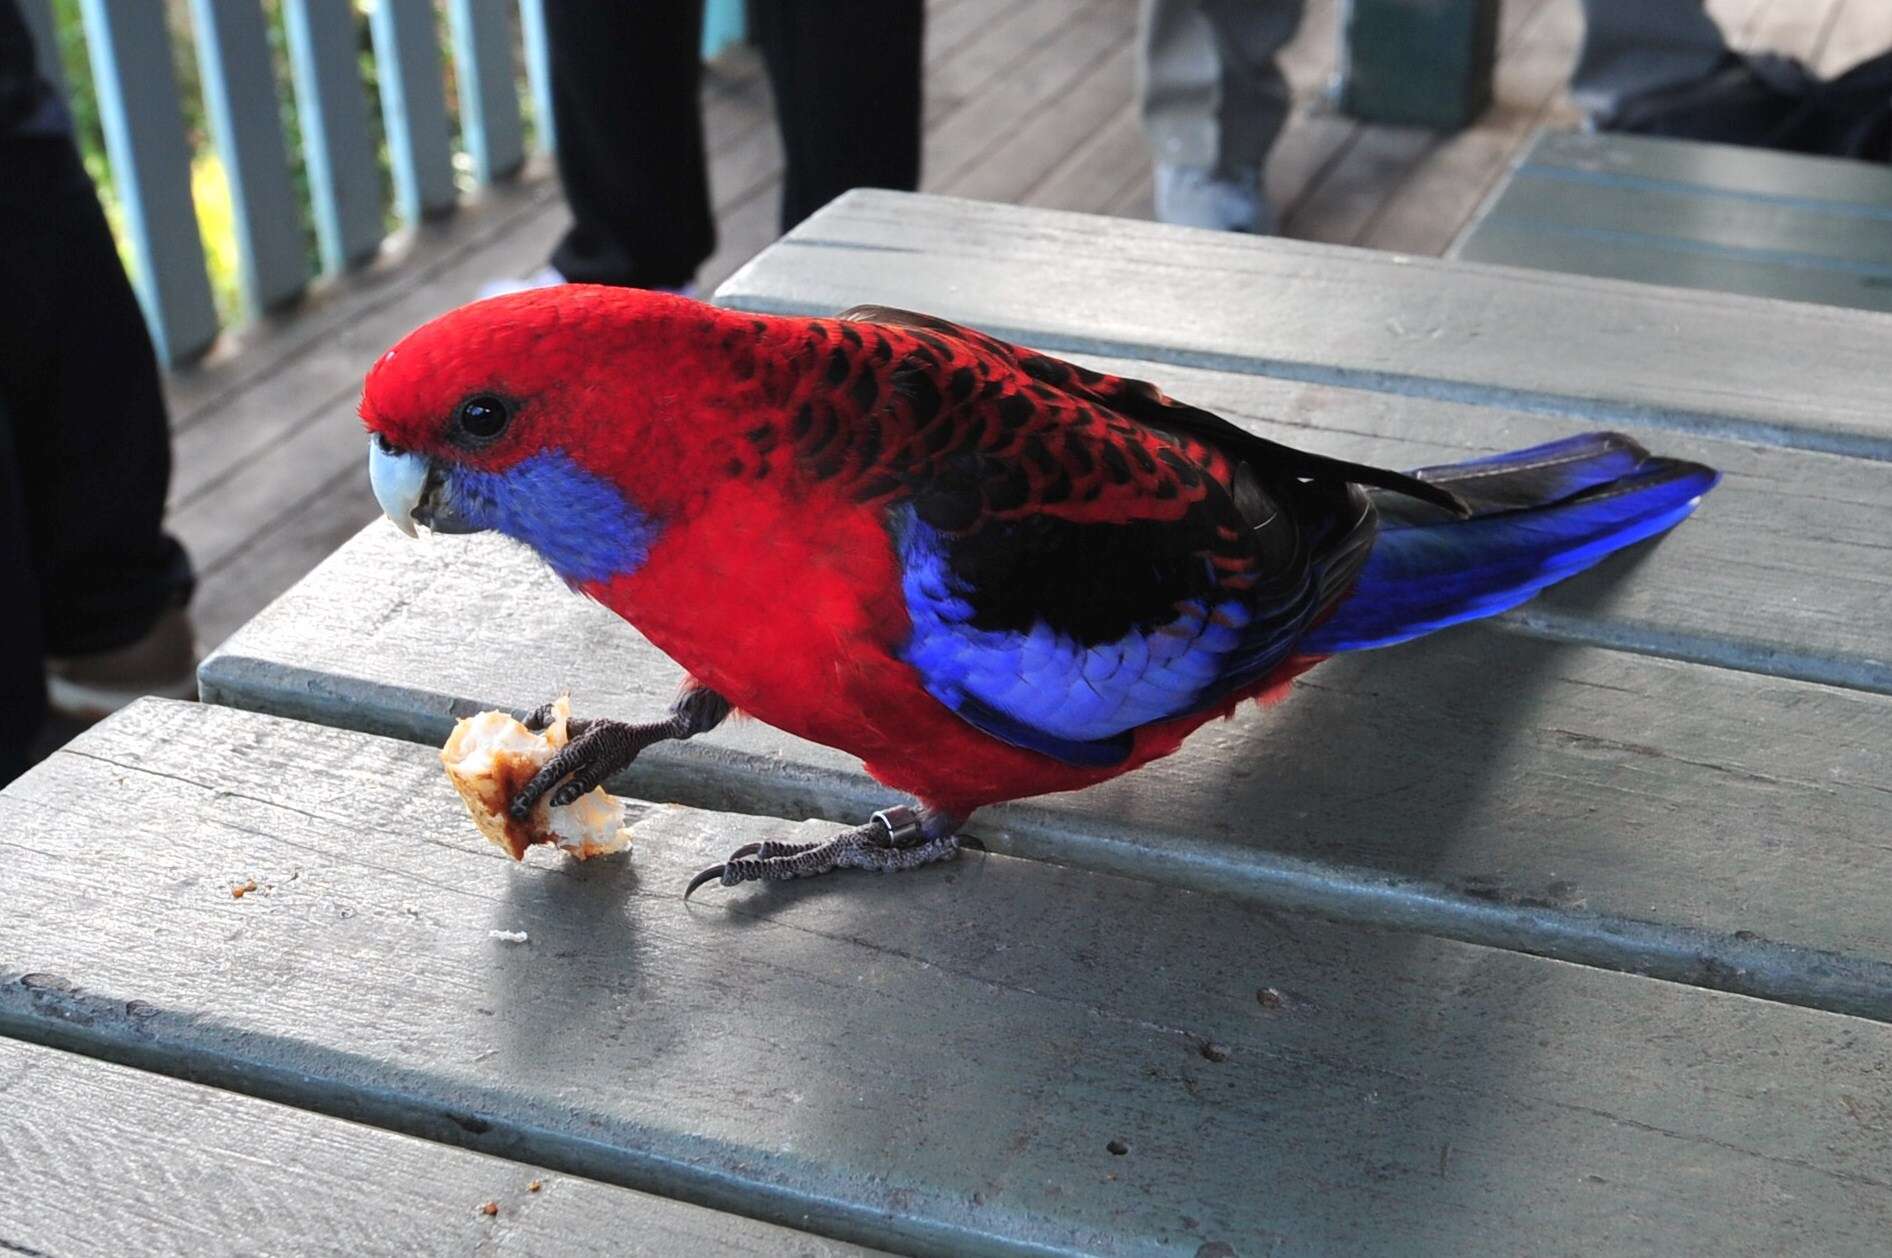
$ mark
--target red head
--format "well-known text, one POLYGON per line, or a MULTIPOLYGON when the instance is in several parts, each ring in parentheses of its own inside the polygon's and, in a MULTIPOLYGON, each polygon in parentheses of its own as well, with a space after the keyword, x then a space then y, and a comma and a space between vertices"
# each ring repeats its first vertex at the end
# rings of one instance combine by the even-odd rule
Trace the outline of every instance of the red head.
POLYGON ((754 320, 673 295, 602 286, 566 285, 486 300, 456 310, 415 330, 380 358, 367 375, 359 413, 372 435, 370 469, 377 496, 394 522, 411 532, 413 520, 446 531, 498 530, 527 542, 573 580, 601 576, 626 555, 562 554, 553 529, 594 534, 655 529, 681 506, 742 406, 732 395, 731 358, 752 356, 759 333, 754 320))

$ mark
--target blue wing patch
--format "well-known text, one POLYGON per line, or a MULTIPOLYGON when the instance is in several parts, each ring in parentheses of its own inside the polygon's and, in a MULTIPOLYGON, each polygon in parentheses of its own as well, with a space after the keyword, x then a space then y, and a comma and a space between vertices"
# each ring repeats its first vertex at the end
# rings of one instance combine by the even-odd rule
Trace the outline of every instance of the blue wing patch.
POLYGON ((1084 645, 1038 621, 1024 631, 983 629, 973 623, 974 611, 950 566, 945 539, 909 511, 896 515, 894 533, 903 569, 903 593, 912 628, 901 657, 918 671, 928 692, 974 726, 1001 740, 1075 765, 1104 766, 1120 762, 1127 754, 1136 727, 1190 711, 1223 683, 1230 663, 1241 659, 1250 613, 1238 602, 1195 599, 1180 604, 1176 618, 1147 631, 1134 629, 1114 641, 1084 645))

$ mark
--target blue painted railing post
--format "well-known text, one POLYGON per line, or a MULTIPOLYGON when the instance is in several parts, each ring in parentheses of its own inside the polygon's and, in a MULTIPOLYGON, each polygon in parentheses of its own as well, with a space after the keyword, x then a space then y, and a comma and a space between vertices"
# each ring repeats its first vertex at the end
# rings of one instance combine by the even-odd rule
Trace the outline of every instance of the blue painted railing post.
POLYGON ((742 42, 746 36, 746 9, 744 0, 706 0, 701 49, 704 60, 711 60, 729 45, 742 42))
POLYGON ((463 141, 474 163, 476 178, 483 186, 517 173, 524 161, 523 131, 505 0, 450 0, 449 15, 453 34, 463 141))
POLYGON ((228 179, 234 211, 241 286, 252 318, 301 294, 309 278, 301 214, 293 188, 277 103, 278 99, 260 0, 192 0, 205 105, 214 139, 228 179))
POLYGON ((553 153, 557 149, 549 50, 542 0, 519 0, 523 46, 528 81, 533 103, 538 147, 542 152, 553 153))
POLYGON ((364 86, 357 65, 358 20, 353 5, 332 0, 285 0, 283 9, 316 232, 324 273, 338 274, 375 256, 383 234, 381 181, 370 136, 364 86))
POLYGON ((379 70, 379 82, 398 207, 404 220, 411 224, 452 209, 456 203, 442 75, 431 0, 377 0, 371 14, 371 29, 379 70))
POLYGON ((172 365, 194 358, 214 341, 218 327, 190 186, 190 156, 183 127, 164 5, 157 3, 114 4, 104 0, 80 0, 103 130, 134 259, 134 280, 161 359, 172 365))

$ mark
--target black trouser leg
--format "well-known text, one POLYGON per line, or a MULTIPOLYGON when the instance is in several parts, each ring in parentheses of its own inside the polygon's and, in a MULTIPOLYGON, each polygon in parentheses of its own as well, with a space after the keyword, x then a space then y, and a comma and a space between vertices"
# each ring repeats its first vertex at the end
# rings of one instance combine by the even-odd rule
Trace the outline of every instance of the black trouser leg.
POLYGON ((787 163, 780 226, 785 232, 839 194, 857 186, 910 190, 918 187, 921 140, 923 2, 919 0, 754 0, 751 11, 772 84, 787 163))
POLYGON ((715 246, 699 101, 702 0, 545 0, 560 175, 575 222, 552 256, 552 263, 568 280, 642 287, 682 287, 715 246))
POLYGON ((44 652, 61 657, 108 650, 141 638, 163 613, 188 601, 194 582, 183 547, 161 530, 171 462, 167 416, 151 341, 96 196, 71 141, 63 136, 4 136, 0 146, 0 289, 15 298, 0 304, 0 400, 5 404, 33 571, 38 579, 44 652))
POLYGON ((32 562, 23 489, 12 440, 12 424, 4 406, 0 404, 0 586, 8 591, 6 611, 0 615, 0 787, 27 768, 27 750, 45 720, 47 709, 37 577, 32 562))

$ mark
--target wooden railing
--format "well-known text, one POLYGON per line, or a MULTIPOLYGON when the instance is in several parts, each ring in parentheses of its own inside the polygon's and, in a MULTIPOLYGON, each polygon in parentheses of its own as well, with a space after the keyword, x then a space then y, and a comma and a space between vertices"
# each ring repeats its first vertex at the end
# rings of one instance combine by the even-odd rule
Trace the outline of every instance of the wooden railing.
MULTIPOLYGON (((298 300, 316 276, 342 273, 378 255, 391 220, 358 57, 363 9, 370 29, 395 220, 401 227, 452 213, 460 201, 435 0, 279 0, 306 178, 306 197, 294 181, 262 0, 188 0, 208 132, 229 181, 243 320, 298 300), (305 245, 305 221, 314 228, 315 257, 305 245)), ((170 365, 188 362, 204 353, 222 330, 192 192, 191 165, 166 6, 161 0, 78 0, 86 48, 133 278, 161 357, 170 365)), ((529 92, 537 147, 549 152, 555 142, 541 0, 517 0, 518 40, 514 43, 512 0, 439 0, 445 9, 459 118, 459 142, 476 187, 516 178, 528 156, 521 92, 529 92)), ((63 88, 53 0, 21 0, 46 75, 63 88)), ((709 0, 705 13, 704 55, 742 37, 742 0, 709 0)))

